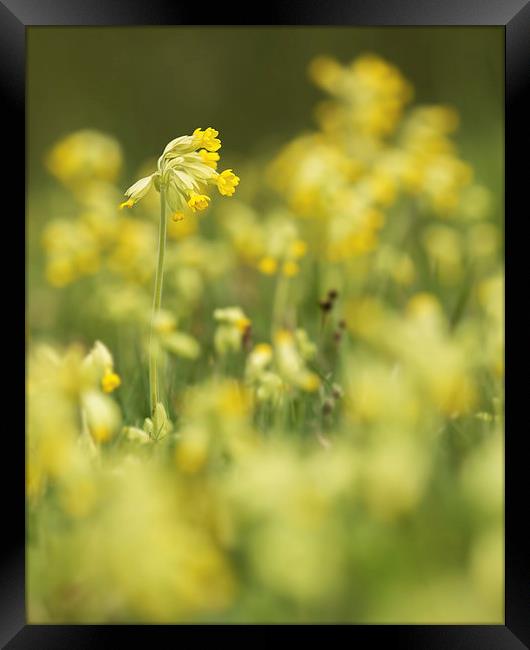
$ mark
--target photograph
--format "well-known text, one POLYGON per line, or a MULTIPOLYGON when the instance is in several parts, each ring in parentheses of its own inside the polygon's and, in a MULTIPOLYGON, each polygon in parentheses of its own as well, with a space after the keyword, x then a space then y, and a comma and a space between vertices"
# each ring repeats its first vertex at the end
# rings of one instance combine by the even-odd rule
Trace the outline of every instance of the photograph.
POLYGON ((26 33, 26 467, 25 600, 27 624, 246 624, 505 625, 504 440, 504 221, 505 33, 504 26, 34 26, 26 33))

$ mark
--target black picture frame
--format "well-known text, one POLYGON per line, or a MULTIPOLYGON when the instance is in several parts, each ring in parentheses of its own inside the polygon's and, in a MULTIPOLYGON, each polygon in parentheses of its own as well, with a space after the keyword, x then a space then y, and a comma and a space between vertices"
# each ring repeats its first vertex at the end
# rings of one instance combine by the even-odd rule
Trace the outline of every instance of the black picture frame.
MULTIPOLYGON (((529 203, 523 194, 528 184, 528 149, 530 141, 526 136, 530 112, 526 93, 530 74, 530 1, 524 0, 328 0, 319 3, 292 0, 252 6, 252 22, 269 25, 344 25, 445 26, 498 25, 505 29, 505 194, 505 224, 528 219, 528 214, 517 207, 529 203)), ((505 436, 505 625, 333 626, 360 643, 403 648, 502 650, 530 647, 530 555, 522 529, 527 509, 524 505, 525 488, 527 484, 526 458, 523 453, 527 426, 519 427, 511 412, 517 400, 508 396, 505 436)), ((3 95, 4 129, 19 140, 25 125, 25 50, 26 28, 37 25, 101 26, 106 25, 196 25, 207 20, 208 24, 241 25, 249 24, 243 8, 221 2, 212 8, 205 2, 192 6, 160 0, 0 0, 0 87, 3 95)), ((4 515, 0 577, 0 643, 6 648, 72 648, 113 647, 125 643, 132 630, 135 642, 168 643, 182 633, 183 626, 42 626, 26 624, 24 594, 25 562, 25 502, 24 469, 25 449, 21 409, 10 416, 15 424, 3 425, 3 498, 13 506, 11 516, 4 515)), ((21 211, 23 148, 15 145, 8 155, 1 156, 3 167, 2 184, 12 190, 19 188, 13 212, 21 211)), ((512 277, 528 275, 515 256, 510 261, 507 288, 512 277)), ((21 251, 25 233, 23 227, 13 238, 12 248, 21 251)), ((25 328, 16 322, 12 341, 21 341, 25 328)), ((312 634, 330 634, 329 626, 313 626, 312 634)), ((506 229, 508 248, 514 243, 510 229, 506 229)), ((516 346, 510 333, 507 351, 516 346)), ((215 626, 203 626, 200 635, 207 633, 215 626)), ((516 379, 510 389, 517 392, 516 379)), ((515 361, 512 372, 517 377, 515 361)), ((507 320, 508 332, 513 325, 507 320)), ((17 355, 17 368, 22 365, 17 355)))

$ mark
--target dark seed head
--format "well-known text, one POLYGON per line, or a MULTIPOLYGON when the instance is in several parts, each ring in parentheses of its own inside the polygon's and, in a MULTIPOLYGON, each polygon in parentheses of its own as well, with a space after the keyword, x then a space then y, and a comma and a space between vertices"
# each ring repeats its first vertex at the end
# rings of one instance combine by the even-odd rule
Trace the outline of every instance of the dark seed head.
POLYGON ((329 300, 319 300, 319 305, 322 311, 327 312, 329 312, 332 308, 332 302, 329 300))
POLYGON ((242 334, 242 343, 245 350, 250 350, 252 346, 252 329, 251 325, 248 325, 245 329, 242 334))
POLYGON ((343 394, 341 387, 337 385, 333 385, 332 390, 332 395, 335 400, 338 400, 342 398, 343 394))
POLYGON ((332 301, 336 300, 336 299, 338 296, 338 291, 334 289, 332 289, 328 291, 328 299, 332 301))
POLYGON ((334 404, 332 400, 330 399, 326 399, 323 404, 322 407, 322 411, 323 415, 330 415, 332 412, 334 408, 334 404))
POLYGON ((346 327, 346 321, 343 319, 341 319, 338 324, 341 329, 345 329, 346 327))

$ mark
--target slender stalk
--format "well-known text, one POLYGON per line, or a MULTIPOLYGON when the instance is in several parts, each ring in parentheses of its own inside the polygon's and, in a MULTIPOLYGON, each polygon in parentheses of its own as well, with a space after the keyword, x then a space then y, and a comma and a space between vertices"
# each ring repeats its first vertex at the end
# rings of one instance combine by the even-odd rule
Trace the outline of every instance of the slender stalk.
POLYGON ((152 315, 150 328, 149 349, 149 374, 150 396, 150 405, 151 415, 153 415, 156 405, 159 401, 159 390, 157 365, 158 357, 158 343, 154 335, 154 327, 155 319, 161 307, 163 276, 163 271, 166 241, 167 218, 166 211, 165 188, 161 183, 160 188, 160 215, 159 232, 158 255, 156 271, 152 315))
POLYGON ((274 336, 277 330, 285 326, 284 320, 285 318, 286 303, 288 296, 287 289, 288 291, 288 278, 281 274, 277 276, 275 291, 273 301, 271 325, 271 340, 274 340, 274 336))

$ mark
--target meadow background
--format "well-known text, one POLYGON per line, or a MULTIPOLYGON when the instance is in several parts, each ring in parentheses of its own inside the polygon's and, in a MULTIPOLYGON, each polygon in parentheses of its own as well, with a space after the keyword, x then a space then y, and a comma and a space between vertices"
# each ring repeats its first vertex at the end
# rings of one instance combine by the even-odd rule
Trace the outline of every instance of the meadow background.
MULTIPOLYGON (((164 304, 176 317, 179 331, 191 333, 202 347, 198 362, 189 351, 168 357, 166 406, 174 427, 156 453, 120 429, 109 446, 96 439, 87 456, 98 456, 94 471, 60 445, 41 452, 37 470, 45 476, 30 497, 28 550, 31 622, 207 621, 501 622, 502 618, 502 444, 502 381, 485 362, 477 362, 479 399, 460 402, 461 413, 435 403, 425 407, 423 395, 410 391, 427 412, 414 427, 430 426, 443 433, 410 452, 410 441, 393 443, 396 456, 369 445, 394 417, 406 429, 408 416, 401 411, 410 388, 394 385, 384 342, 381 362, 378 338, 366 333, 374 316, 357 301, 375 297, 400 316, 415 295, 434 297, 450 325, 447 341, 466 357, 469 337, 479 349, 497 326, 495 307, 474 308, 474 283, 503 276, 503 204, 504 34, 501 28, 30 28, 28 32, 27 147, 27 302, 29 351, 43 342, 62 352, 80 342, 86 354, 98 339, 108 347, 123 385, 113 394, 124 424, 139 431, 148 412, 147 368, 142 350, 143 320, 112 311, 125 285, 113 284, 114 297, 98 298, 103 280, 84 277, 66 283, 49 282, 45 233, 52 219, 77 219, 80 209, 45 165, 54 144, 73 132, 87 128, 108 134, 121 145, 123 159, 113 183, 122 193, 172 138, 212 125, 221 132, 223 168, 234 168, 242 180, 233 201, 242 224, 246 205, 259 223, 285 207, 285 197, 271 186, 266 169, 290 141, 316 128, 315 107, 326 94, 309 79, 308 66, 315 57, 328 55, 345 64, 369 52, 394 65, 415 89, 412 104, 449 105, 459 113, 459 129, 449 135, 461 158, 473 169, 473 183, 487 189, 487 211, 475 218, 494 227, 496 240, 477 264, 477 276, 467 273, 476 263, 469 250, 483 251, 488 244, 465 250, 457 281, 447 240, 435 265, 449 265, 446 283, 411 244, 416 276, 396 289, 373 277, 370 265, 336 267, 329 274, 321 258, 310 267, 311 246, 294 281, 301 324, 326 358, 323 373, 336 366, 332 379, 346 395, 343 416, 337 395, 318 393, 318 405, 305 393, 275 417, 270 410, 239 403, 239 387, 249 375, 248 351, 230 328, 234 321, 213 318, 214 310, 238 305, 252 323, 253 344, 274 343, 271 320, 277 295, 274 276, 249 270, 239 260, 237 234, 226 229, 232 199, 217 197, 200 221, 198 249, 185 250, 196 272, 169 281, 164 304), (331 339, 323 343, 319 302, 331 288, 339 289, 338 308, 349 324, 340 361, 331 339), (123 469, 135 487, 129 495, 104 472, 134 457, 155 469, 123 469), (237 467, 247 441, 257 430, 266 438, 265 449, 233 471, 224 467, 226 458, 237 467), (207 454, 197 433, 194 448, 179 453, 184 421, 205 432, 207 454), (365 390, 382 415, 356 412, 356 390, 365 390), (422 463, 423 453, 432 459, 420 478, 399 497, 400 488, 422 463), (317 432, 312 418, 331 399, 335 411, 317 432), (212 402, 211 394, 223 394, 236 410, 212 402), (366 328, 351 323, 350 314, 366 314, 366 328), (83 470, 62 471, 57 465, 79 462, 83 470), (366 370, 366 375, 349 377, 351 363, 366 370), (144 563, 135 580, 129 577, 130 567, 144 563), (193 398, 184 397, 189 386, 199 387, 193 398), (182 574, 181 582, 166 578, 174 570, 182 574), (391 476, 388 489, 379 487, 383 476, 391 476), (462 342, 453 325, 463 321, 462 342), (178 507, 166 496, 175 488, 178 507), (341 273, 363 281, 341 281, 341 273), (334 452, 320 458, 337 439, 334 452), (200 420, 210 410, 213 423, 200 420), (84 476, 81 486, 71 477, 84 476)), ((438 333, 438 308, 426 299, 415 306, 438 333)), ((435 346, 427 376, 436 375, 446 348, 435 346)), ((144 286, 150 288, 155 249, 146 259, 144 286)), ((37 384, 52 371, 42 359, 35 363, 37 384)), ((49 429, 36 423, 34 440, 45 440, 49 429)), ((55 432, 68 417, 61 412, 48 426, 55 432)), ((148 222, 156 225, 156 205, 145 208, 148 222)), ((34 397, 36 422, 43 416, 34 397)), ((402 241, 386 239, 399 250, 402 241)))
POLYGON ((504 32, 498 27, 455 28, 187 28, 136 28, 31 28, 28 40, 28 169, 31 188, 36 190, 50 181, 42 164, 46 150, 60 137, 81 128, 95 128, 114 135, 125 149, 127 170, 123 175, 125 183, 149 155, 155 155, 174 135, 177 123, 184 133, 196 124, 214 124, 224 136, 231 162, 265 152, 271 153, 301 131, 314 128, 313 107, 322 94, 308 79, 307 68, 312 58, 327 53, 346 63, 364 52, 373 52, 393 62, 414 85, 416 102, 454 105, 461 117, 461 129, 455 137, 463 158, 472 164, 479 178, 494 194, 497 215, 503 201, 504 32))

